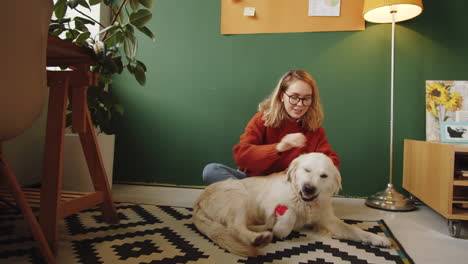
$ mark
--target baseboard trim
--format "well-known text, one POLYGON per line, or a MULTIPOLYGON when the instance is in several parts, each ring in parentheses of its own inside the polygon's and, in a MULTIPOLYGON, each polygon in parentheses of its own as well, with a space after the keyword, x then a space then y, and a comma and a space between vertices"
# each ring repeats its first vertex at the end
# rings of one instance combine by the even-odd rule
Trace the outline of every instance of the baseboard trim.
POLYGON ((161 183, 154 183, 140 182, 124 181, 120 181, 114 180, 114 184, 118 184, 137 185, 147 186, 164 187, 178 188, 195 189, 203 189, 207 186, 186 185, 167 184, 161 183))

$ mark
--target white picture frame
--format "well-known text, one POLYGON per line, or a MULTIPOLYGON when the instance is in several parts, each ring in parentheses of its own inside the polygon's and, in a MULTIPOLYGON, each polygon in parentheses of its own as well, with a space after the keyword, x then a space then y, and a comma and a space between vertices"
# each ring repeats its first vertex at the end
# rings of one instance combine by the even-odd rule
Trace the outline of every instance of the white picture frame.
POLYGON ((441 142, 448 143, 468 143, 468 122, 441 122, 441 142))

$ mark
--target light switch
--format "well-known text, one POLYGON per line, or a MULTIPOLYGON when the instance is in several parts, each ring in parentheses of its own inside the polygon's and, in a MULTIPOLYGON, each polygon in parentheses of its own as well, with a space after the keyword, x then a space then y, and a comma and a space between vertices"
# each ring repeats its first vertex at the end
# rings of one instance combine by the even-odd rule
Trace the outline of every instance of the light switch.
POLYGON ((246 16, 255 16, 255 7, 246 7, 245 6, 243 15, 246 16))

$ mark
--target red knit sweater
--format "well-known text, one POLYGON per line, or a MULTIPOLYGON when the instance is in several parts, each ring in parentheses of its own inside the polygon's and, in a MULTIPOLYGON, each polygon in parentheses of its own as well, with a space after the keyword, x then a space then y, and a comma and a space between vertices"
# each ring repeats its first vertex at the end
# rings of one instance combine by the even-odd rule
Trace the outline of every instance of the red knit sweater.
POLYGON ((336 153, 332 149, 326 138, 324 129, 320 127, 314 131, 305 131, 300 127, 300 123, 293 120, 287 120, 284 124, 277 128, 267 127, 262 119, 262 113, 258 111, 249 122, 245 129, 245 131, 240 137, 240 142, 233 147, 234 159, 240 170, 250 176, 261 176, 285 170, 293 159, 304 153, 315 152, 321 152, 331 158, 335 165, 339 168, 339 159, 336 153), (301 148, 293 148, 287 151, 280 153, 275 149, 277 145, 286 134, 302 132, 306 137, 307 141, 305 146, 301 148))

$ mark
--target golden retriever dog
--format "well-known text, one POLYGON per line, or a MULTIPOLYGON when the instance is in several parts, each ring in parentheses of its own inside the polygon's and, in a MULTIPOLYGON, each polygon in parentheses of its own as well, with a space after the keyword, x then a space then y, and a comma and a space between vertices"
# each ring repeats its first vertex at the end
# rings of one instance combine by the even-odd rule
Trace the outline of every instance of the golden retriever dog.
POLYGON ((386 238, 360 229, 356 227, 345 223, 335 216, 332 206, 332 196, 341 189, 341 176, 338 170, 327 156, 321 153, 308 153, 300 156, 294 160, 286 171, 265 176, 250 177, 240 180, 226 180, 209 185, 202 193, 195 203, 193 210, 193 222, 199 231, 204 234, 221 247, 226 249, 232 253, 244 256, 258 256, 258 249, 269 244, 274 236, 280 239, 287 237, 293 230, 297 231, 306 226, 314 226, 328 230, 336 238, 353 240, 378 246, 389 247, 392 243, 386 238))

